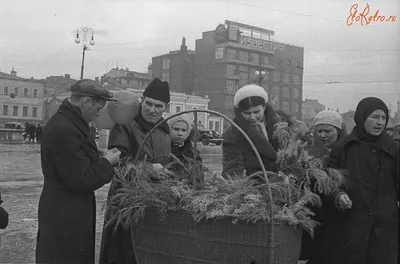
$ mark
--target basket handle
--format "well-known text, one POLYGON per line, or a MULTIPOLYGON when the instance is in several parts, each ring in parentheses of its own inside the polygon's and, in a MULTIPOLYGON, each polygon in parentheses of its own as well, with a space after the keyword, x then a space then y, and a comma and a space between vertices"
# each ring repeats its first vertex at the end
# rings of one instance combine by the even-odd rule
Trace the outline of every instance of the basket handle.
MULTIPOLYGON (((184 114, 191 113, 195 113, 195 119, 197 119, 197 113, 200 112, 212 114, 216 115, 223 118, 229 122, 233 126, 241 132, 248 142, 253 150, 260 165, 264 176, 269 194, 270 217, 273 218, 273 212, 272 199, 273 199, 270 185, 266 170, 259 153, 256 148, 254 144, 248 136, 238 125, 225 115, 222 114, 216 111, 208 110, 195 109, 193 110, 189 110, 180 112, 172 115, 164 119, 153 127, 146 136, 142 142, 135 157, 133 164, 136 164, 138 160, 139 154, 142 150, 145 144, 150 136, 160 125, 177 116, 184 114)), ((197 122, 194 126, 196 133, 197 122)), ((196 184, 195 179, 192 183, 196 184)), ((195 158, 194 160, 196 160, 196 156, 195 158)))

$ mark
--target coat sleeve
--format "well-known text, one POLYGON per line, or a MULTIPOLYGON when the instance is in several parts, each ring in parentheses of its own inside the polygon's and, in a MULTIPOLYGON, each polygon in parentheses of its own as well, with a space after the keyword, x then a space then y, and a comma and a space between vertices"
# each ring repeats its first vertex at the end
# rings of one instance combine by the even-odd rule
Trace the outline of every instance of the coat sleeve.
POLYGON ((69 190, 80 193, 86 193, 95 191, 107 183, 111 181, 114 171, 111 165, 107 159, 101 158, 95 162, 91 162, 89 155, 85 141, 82 141, 80 133, 78 130, 67 129, 57 129, 57 132, 53 133, 51 143, 57 146, 52 152, 52 158, 58 171, 58 174, 69 190))
POLYGON ((111 130, 110 132, 108 146, 109 149, 116 148, 120 151, 121 151, 121 158, 128 157, 126 156, 132 155, 132 140, 130 140, 129 131, 129 130, 128 126, 124 125, 120 125, 116 124, 111 130))
POLYGON ((241 151, 237 145, 235 137, 233 131, 232 126, 229 126, 224 133, 224 139, 222 143, 223 155, 223 165, 222 176, 224 177, 227 175, 242 175, 244 171, 244 165, 243 156, 241 151))

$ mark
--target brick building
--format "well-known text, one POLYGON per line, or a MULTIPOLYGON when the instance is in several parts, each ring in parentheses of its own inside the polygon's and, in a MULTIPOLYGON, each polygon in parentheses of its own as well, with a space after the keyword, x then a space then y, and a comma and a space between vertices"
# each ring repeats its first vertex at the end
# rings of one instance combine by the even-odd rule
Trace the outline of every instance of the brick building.
POLYGON ((169 83, 171 91, 181 93, 192 94, 194 91, 194 68, 195 52, 187 49, 186 43, 186 39, 182 37, 182 44, 180 50, 172 51, 166 54, 158 56, 152 58, 151 72, 153 78, 158 78, 169 83))
POLYGON ((10 74, 0 72, 0 124, 13 121, 23 123, 27 122, 34 123, 41 122, 43 117, 43 106, 44 102, 43 98, 44 88, 44 84, 38 80, 22 78, 17 76, 17 72, 13 69, 10 74))
POLYGON ((218 26, 215 30, 203 32, 202 39, 196 40, 195 71, 195 94, 200 95, 207 95, 211 98, 210 109, 223 113, 229 117, 233 117, 233 97, 237 90, 246 84, 253 83, 261 84, 269 94, 270 102, 276 109, 282 109, 295 119, 301 119, 303 60, 304 48, 276 42, 271 40, 274 35, 273 31, 225 20, 225 23, 218 26), (255 73, 260 70, 266 74, 260 79, 255 73))
POLYGON ((99 81, 104 84, 106 83, 123 89, 131 88, 136 89, 145 89, 152 80, 151 74, 147 73, 143 73, 134 71, 130 71, 129 68, 123 69, 119 69, 118 67, 112 69, 107 73, 100 78, 96 78, 96 81, 99 81))

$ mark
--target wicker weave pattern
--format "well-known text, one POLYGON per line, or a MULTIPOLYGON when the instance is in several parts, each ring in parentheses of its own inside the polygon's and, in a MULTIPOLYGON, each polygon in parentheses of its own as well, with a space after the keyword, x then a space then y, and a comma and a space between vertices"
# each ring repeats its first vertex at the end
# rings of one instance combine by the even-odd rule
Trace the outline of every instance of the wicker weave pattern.
POLYGON ((205 221, 195 224, 189 213, 181 211, 168 213, 167 219, 160 221, 158 213, 152 207, 146 210, 146 217, 131 228, 132 238, 139 264, 229 264, 297 264, 300 252, 301 238, 301 230, 293 228, 282 222, 269 223, 261 222, 255 224, 243 223, 234 224, 229 220, 205 221), (274 237, 270 238, 273 233, 274 237))

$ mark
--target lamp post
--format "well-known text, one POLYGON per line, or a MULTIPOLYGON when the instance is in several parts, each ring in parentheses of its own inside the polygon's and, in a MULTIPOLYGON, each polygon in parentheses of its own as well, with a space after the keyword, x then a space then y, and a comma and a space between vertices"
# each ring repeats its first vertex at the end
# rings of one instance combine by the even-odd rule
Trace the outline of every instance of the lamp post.
POLYGON ((79 44, 81 41, 80 34, 79 36, 79 31, 83 32, 82 33, 82 37, 83 51, 82 56, 81 75, 81 79, 83 79, 84 63, 85 53, 88 48, 86 44, 87 44, 88 38, 88 34, 91 34, 91 38, 89 42, 89 43, 91 46, 95 45, 94 36, 94 30, 88 27, 81 27, 77 29, 77 35, 76 33, 75 43, 79 44))
POLYGON ((264 70, 260 68, 260 70, 255 71, 255 74, 258 75, 259 85, 260 86, 262 86, 262 80, 264 77, 264 76, 266 73, 264 70))

